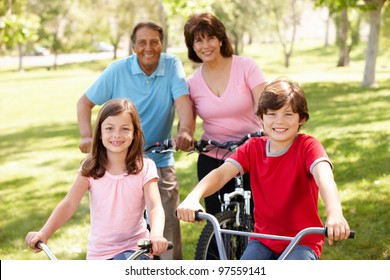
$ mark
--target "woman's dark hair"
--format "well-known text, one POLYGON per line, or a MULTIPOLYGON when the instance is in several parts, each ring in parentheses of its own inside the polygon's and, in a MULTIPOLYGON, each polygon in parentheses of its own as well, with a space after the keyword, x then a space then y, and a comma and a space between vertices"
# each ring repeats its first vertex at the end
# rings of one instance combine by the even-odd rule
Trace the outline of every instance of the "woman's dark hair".
POLYGON ((294 113, 298 113, 301 122, 302 120, 309 121, 309 116, 308 107, 304 92, 300 86, 295 82, 290 81, 286 79, 277 79, 266 86, 261 95, 259 99, 256 115, 263 120, 263 116, 270 110, 277 110, 281 108, 286 104, 289 104, 294 113))
POLYGON ((164 37, 164 32, 162 27, 155 23, 150 21, 148 22, 141 22, 139 23, 135 26, 131 35, 131 41, 132 45, 134 45, 136 41, 136 34, 139 29, 144 28, 150 29, 158 32, 161 43, 163 43, 164 37))
POLYGON ((221 53, 223 57, 231 57, 234 53, 232 45, 229 40, 227 36, 226 30, 224 24, 216 17, 212 14, 207 12, 206 13, 196 14, 191 15, 188 19, 184 27, 184 31, 185 41, 188 51, 188 58, 195 62, 201 63, 202 61, 197 55, 193 48, 196 36, 204 37, 206 35, 211 36, 215 36, 222 44, 221 49, 221 53))
POLYGON ((105 103, 103 107, 100 110, 96 120, 92 145, 91 154, 82 162, 81 174, 87 177, 100 178, 104 176, 106 170, 106 166, 108 162, 107 154, 107 150, 103 143, 101 138, 102 134, 101 127, 103 122, 110 116, 116 116, 124 112, 129 113, 131 118, 134 131, 133 140, 128 150, 126 157, 127 174, 138 174, 143 168, 143 157, 144 135, 141 128, 141 125, 139 116, 135 106, 130 100, 122 98, 124 99, 113 99, 105 103))

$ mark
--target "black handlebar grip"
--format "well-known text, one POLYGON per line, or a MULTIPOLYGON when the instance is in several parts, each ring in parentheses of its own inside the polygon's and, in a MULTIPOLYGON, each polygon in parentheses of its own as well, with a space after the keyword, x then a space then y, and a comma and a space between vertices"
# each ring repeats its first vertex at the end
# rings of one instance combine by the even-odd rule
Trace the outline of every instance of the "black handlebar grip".
POLYGON ((168 242, 168 250, 174 249, 173 248, 173 242, 169 241, 168 242))
POLYGON ((37 249, 42 249, 40 245, 42 242, 43 241, 38 240, 35 245, 34 247, 37 249))
POLYGON ((198 217, 198 213, 203 212, 202 210, 199 210, 195 211, 195 221, 199 222, 199 221, 203 220, 198 217))
MULTIPOLYGON (((355 237, 355 231, 350 231, 350 233, 348 237, 348 239, 354 239, 355 237)), ((328 229, 329 228, 325 227, 325 237, 328 237, 328 229)))

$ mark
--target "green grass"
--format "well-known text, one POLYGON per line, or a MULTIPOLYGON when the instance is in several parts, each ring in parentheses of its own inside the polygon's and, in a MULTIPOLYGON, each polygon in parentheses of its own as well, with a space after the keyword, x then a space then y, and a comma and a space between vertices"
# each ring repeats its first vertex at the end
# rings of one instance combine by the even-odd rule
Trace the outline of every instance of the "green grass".
MULTIPOLYGON (((334 247, 325 246, 322 259, 390 259, 390 150, 389 145, 390 141, 390 61, 389 54, 382 53, 377 62, 377 80, 380 86, 375 89, 363 89, 359 85, 363 76, 364 54, 362 48, 353 52, 351 67, 336 68, 337 53, 333 47, 325 50, 316 45, 298 44, 289 69, 284 68, 280 50, 274 45, 251 46, 246 49, 246 54, 255 58, 270 80, 279 76, 286 76, 298 81, 304 88, 309 102, 310 120, 305 126, 304 132, 315 136, 323 143, 335 167, 334 171, 346 217, 356 233, 356 239, 337 243, 334 247)), ((0 259, 7 260, 48 259, 44 253, 35 255, 24 244, 25 234, 31 230, 38 230, 46 220, 53 209, 66 193, 74 180, 80 162, 84 156, 78 149, 79 136, 76 117, 76 102, 85 89, 93 82, 109 61, 103 61, 62 66, 56 72, 43 69, 28 69, 22 73, 0 69, 0 211, 2 217, 0 221, 0 259)), ((84 259, 89 225, 89 210, 87 197, 85 197, 74 217, 50 239, 49 244, 59 259, 84 259)), ((180 182, 180 193, 182 200, 196 183, 196 156, 178 152, 175 156, 178 175, 180 182)), ((199 224, 182 223, 183 246, 185 259, 193 259, 196 241, 202 228, 199 224)), ((185 68, 188 74, 193 71, 184 54, 179 54, 185 60, 185 68)), ((325 219, 324 206, 320 203, 320 214, 325 219)), ((201 131, 198 123, 197 138, 201 131)))

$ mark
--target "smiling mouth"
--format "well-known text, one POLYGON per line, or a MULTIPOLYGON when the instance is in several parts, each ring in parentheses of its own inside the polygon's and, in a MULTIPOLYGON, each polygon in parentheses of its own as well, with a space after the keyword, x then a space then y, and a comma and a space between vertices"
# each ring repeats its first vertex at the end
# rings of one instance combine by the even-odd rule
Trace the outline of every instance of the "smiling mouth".
POLYGON ((274 131, 279 132, 284 132, 288 130, 285 128, 273 128, 274 131))
POLYGON ((110 141, 111 144, 116 146, 120 145, 124 143, 124 141, 110 141))
POLYGON ((206 51, 202 52, 202 54, 206 56, 211 55, 213 51, 206 51))

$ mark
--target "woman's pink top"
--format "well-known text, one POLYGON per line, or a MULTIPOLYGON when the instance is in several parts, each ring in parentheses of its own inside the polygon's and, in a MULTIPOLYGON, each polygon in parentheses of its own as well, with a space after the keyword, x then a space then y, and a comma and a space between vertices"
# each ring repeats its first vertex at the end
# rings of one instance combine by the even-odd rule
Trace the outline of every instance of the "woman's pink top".
MULTIPOLYGON (((258 131, 262 128, 259 118, 255 115, 257 102, 253 101, 252 89, 266 81, 265 76, 256 63, 252 58, 233 55, 232 60, 231 69, 228 83, 224 92, 220 97, 216 96, 208 87, 202 76, 202 66, 188 78, 187 82, 189 86, 190 95, 195 111, 203 121, 202 125, 204 132, 201 138, 207 140, 214 140, 221 143, 228 141, 237 141, 247 134, 258 131)), ((215 158, 220 158, 226 154, 226 151, 214 150, 206 154, 215 158)))

